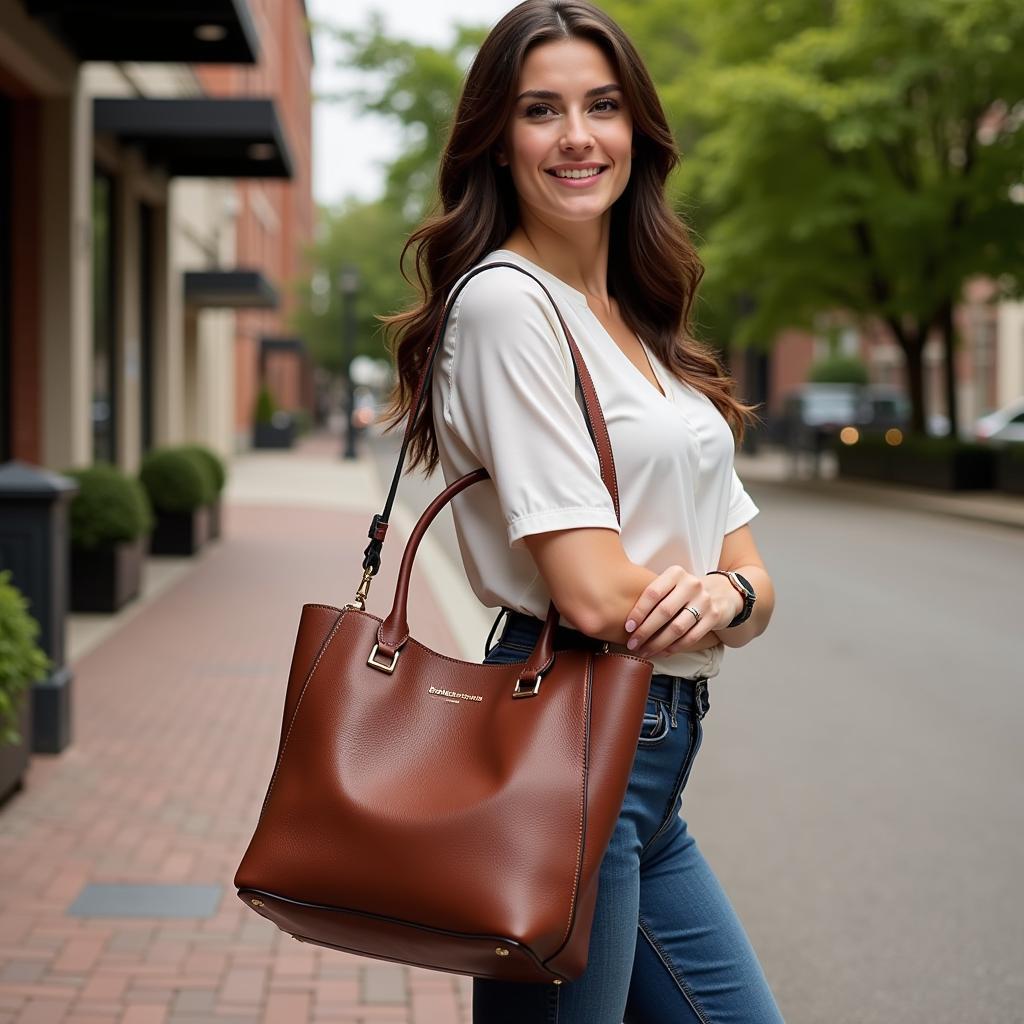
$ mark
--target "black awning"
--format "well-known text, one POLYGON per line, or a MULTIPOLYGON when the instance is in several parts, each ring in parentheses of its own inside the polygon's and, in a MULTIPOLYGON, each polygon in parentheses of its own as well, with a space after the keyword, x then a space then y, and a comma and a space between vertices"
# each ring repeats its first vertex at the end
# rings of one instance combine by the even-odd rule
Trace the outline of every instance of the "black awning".
POLYGON ((296 336, 261 336, 259 345, 261 353, 273 351, 287 351, 304 352, 306 347, 303 338, 296 336))
POLYGON ((258 61, 259 49, 257 32, 246 0, 82 0, 24 0, 29 14, 39 18, 82 60, 138 61, 253 64, 258 61))
POLYGON ((94 130, 98 133, 111 133, 127 143, 141 146, 149 163, 162 165, 170 176, 249 178, 292 178, 292 161, 274 101, 266 98, 204 98, 184 99, 156 98, 98 98, 94 100, 94 130))
POLYGON ((222 270, 186 271, 184 275, 184 300, 193 306, 209 308, 276 308, 280 302, 277 291, 260 270, 222 270))

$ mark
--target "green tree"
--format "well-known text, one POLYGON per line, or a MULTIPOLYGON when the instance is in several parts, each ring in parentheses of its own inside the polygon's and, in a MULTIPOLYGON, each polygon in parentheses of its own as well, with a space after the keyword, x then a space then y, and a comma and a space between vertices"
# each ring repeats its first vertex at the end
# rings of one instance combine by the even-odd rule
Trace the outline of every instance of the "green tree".
POLYGON ((952 379, 952 311, 966 279, 983 273, 999 280, 1005 296, 1019 296, 1024 268, 1024 207, 1020 200, 1024 145, 1024 65, 1012 41, 1024 38, 1024 6, 1010 0, 845 0, 833 3, 682 0, 674 5, 697 39, 696 51, 665 95, 686 98, 682 137, 696 140, 677 183, 679 194, 698 205, 706 229, 702 253, 706 264, 705 295, 715 307, 727 310, 749 295, 751 312, 737 326, 735 341, 742 344, 768 338, 785 325, 812 325, 817 314, 839 308, 886 323, 905 357, 915 431, 924 432, 922 349, 930 330, 943 339, 947 355, 947 396, 952 432, 957 429, 952 379))
POLYGON ((317 364, 334 373, 342 372, 343 338, 343 312, 339 281, 340 268, 345 264, 356 265, 360 274, 360 288, 356 298, 356 344, 354 353, 380 358, 384 355, 382 326, 373 316, 378 313, 400 309, 412 300, 414 293, 399 273, 398 258, 409 229, 400 212, 383 200, 368 202, 350 198, 334 210, 322 207, 318 216, 318 239, 307 252, 307 263, 314 268, 310 277, 298 283, 296 312, 293 317, 293 326, 306 340, 311 355, 317 364))
POLYGON ((372 10, 364 28, 344 29, 319 22, 318 29, 335 37, 343 49, 342 64, 364 71, 368 80, 379 84, 348 94, 323 94, 320 100, 345 102, 359 114, 374 114, 392 120, 400 127, 403 141, 400 154, 387 168, 383 201, 400 212, 409 224, 417 223, 430 208, 437 191, 437 168, 463 78, 473 57, 487 33, 486 26, 454 24, 451 44, 441 47, 387 36, 381 12, 372 10))
MULTIPOLYGON (((368 82, 377 83, 352 93, 318 95, 318 102, 344 102, 356 116, 371 114, 389 118, 400 128, 403 141, 399 155, 386 166, 383 195, 369 202, 350 197, 336 209, 320 208, 318 239, 307 252, 312 275, 296 284, 298 303, 293 325, 305 337, 316 363, 335 373, 342 370, 342 302, 338 286, 339 271, 346 262, 359 268, 361 282, 356 311, 357 352, 377 357, 383 356, 384 333, 374 314, 395 312, 417 301, 417 290, 403 278, 398 260, 409 233, 422 220, 436 198, 438 164, 461 83, 469 62, 487 32, 486 27, 456 26, 450 46, 437 47, 386 36, 381 15, 372 10, 363 29, 341 29, 323 22, 314 23, 314 30, 335 37, 343 46, 342 64, 364 71, 368 82)), ((408 256, 404 269, 415 282, 415 268, 408 256)))

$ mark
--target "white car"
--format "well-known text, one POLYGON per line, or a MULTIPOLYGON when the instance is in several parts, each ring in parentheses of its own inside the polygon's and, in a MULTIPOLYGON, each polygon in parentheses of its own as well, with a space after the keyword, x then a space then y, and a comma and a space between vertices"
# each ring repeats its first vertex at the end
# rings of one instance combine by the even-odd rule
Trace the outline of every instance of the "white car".
POLYGON ((974 435, 977 440, 991 442, 1011 442, 1024 443, 1024 395, 1003 407, 978 419, 974 425, 974 435))

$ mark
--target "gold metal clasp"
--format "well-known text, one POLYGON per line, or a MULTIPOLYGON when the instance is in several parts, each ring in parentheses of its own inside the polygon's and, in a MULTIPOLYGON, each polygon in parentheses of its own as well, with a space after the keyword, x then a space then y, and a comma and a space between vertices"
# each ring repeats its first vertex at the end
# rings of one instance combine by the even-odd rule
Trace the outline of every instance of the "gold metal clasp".
POLYGON ((379 670, 392 674, 398 659, 401 652, 401 648, 395 650, 391 663, 387 665, 380 663, 375 660, 375 656, 378 651, 378 645, 375 643, 367 660, 367 664, 379 670))
MULTIPOLYGON (((512 697, 514 698, 535 696, 539 691, 540 683, 544 673, 539 673, 532 685, 532 689, 520 689, 520 685, 525 681, 520 678, 517 678, 512 697)), ((527 681, 525 685, 529 686, 531 684, 527 681)))
POLYGON ((360 610, 365 611, 365 602, 373 578, 373 574, 369 569, 365 569, 362 578, 353 601, 348 603, 344 606, 346 609, 353 608, 360 610))

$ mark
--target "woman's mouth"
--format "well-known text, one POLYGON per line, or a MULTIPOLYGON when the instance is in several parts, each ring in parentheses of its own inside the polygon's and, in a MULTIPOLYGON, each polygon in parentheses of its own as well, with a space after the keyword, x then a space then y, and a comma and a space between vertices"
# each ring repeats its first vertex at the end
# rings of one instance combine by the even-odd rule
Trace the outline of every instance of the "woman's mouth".
POLYGON ((571 188, 584 188, 589 186, 601 176, 607 169, 607 165, 597 168, 592 168, 581 171, 573 171, 558 173, 552 170, 545 171, 548 175, 554 178, 558 183, 571 188))

